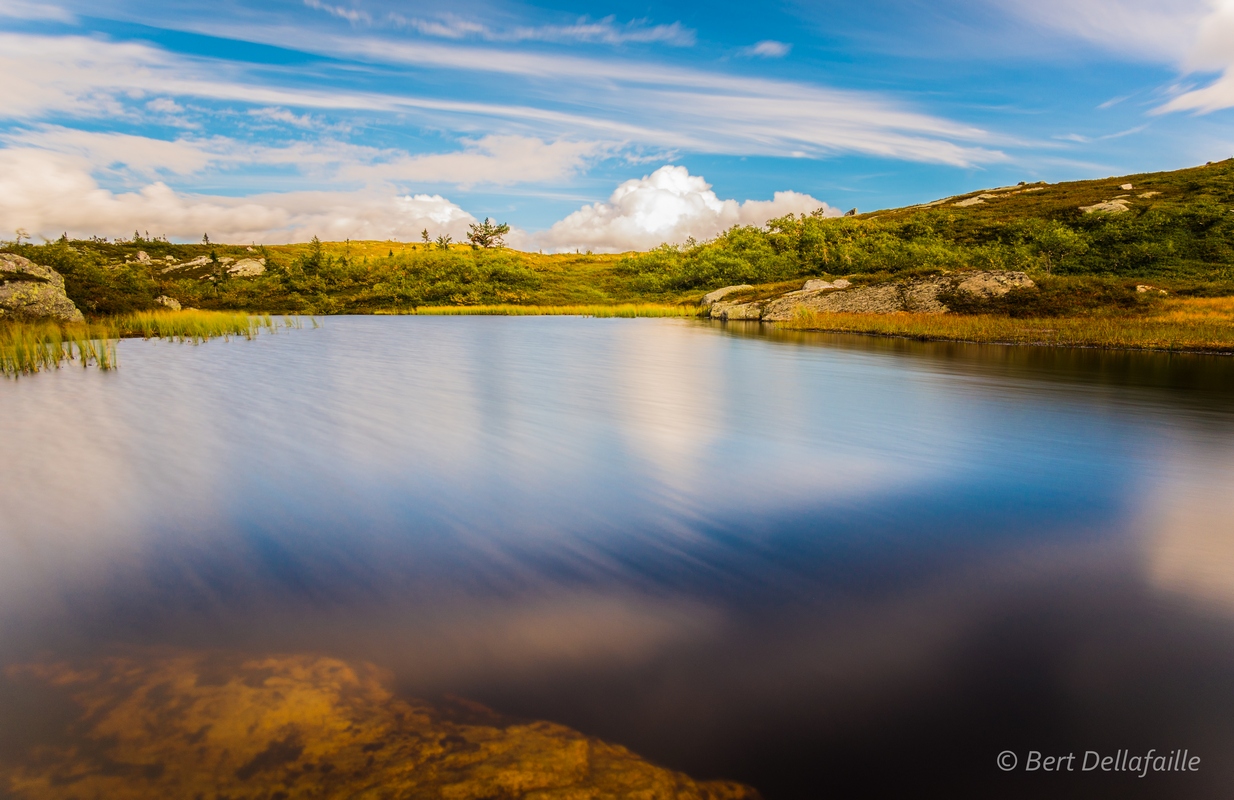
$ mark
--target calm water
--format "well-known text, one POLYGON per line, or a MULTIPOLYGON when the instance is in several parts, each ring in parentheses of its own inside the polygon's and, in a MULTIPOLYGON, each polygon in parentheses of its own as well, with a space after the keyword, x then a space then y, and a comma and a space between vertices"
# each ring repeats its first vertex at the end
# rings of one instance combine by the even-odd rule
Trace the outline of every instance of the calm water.
POLYGON ((954 797, 1227 797, 1234 769, 1234 359, 926 344, 843 337, 773 334, 687 321, 550 318, 328 318, 323 328, 199 346, 125 340, 116 373, 68 369, 0 384, 0 665, 45 658, 83 658, 132 646, 330 654, 387 667, 408 696, 464 695, 515 716, 559 721, 696 776, 741 779, 775 798, 912 796, 943 787, 954 797), (1188 749, 1203 760, 1192 774, 1080 773, 1082 753, 1188 749), (1027 751, 1077 755, 1074 774, 1024 773, 1027 751), (1001 750, 1016 752, 1021 766, 1006 774, 995 765, 1001 750))

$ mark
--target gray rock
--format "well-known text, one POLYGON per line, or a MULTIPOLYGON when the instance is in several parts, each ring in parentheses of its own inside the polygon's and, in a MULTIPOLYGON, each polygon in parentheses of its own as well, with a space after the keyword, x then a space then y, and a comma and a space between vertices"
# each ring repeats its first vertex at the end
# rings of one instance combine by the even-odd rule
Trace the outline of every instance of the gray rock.
POLYGON ((164 295, 155 298, 155 303, 175 311, 181 311, 181 305, 179 301, 171 297, 164 295))
POLYGON ((227 267, 228 272, 232 275, 237 276, 253 276, 261 274, 265 271, 265 258, 251 259, 246 258, 236 262, 227 267))
POLYGON ((0 254, 0 319, 38 320, 47 319, 65 322, 79 322, 84 320, 83 315, 65 293, 63 276, 49 267, 35 264, 23 257, 13 254, 0 254))
POLYGON ((712 305, 728 295, 738 291, 749 290, 754 288, 752 285, 738 285, 730 286, 715 290, 704 295, 702 299, 702 306, 706 307, 712 305))
POLYGON ((719 301, 712 305, 710 311, 710 318, 728 321, 745 320, 759 320, 762 316, 763 302, 747 302, 743 303, 728 301, 719 301))
POLYGON ((986 298, 1005 295, 1014 288, 1029 288, 1036 285, 1024 273, 1007 271, 982 271, 927 277, 826 292, 793 292, 766 303, 762 310, 762 319, 768 321, 787 321, 804 311, 819 313, 946 313, 948 309, 940 297, 948 291, 960 291, 986 298))
POLYGON ((849 287, 852 284, 846 279, 841 278, 833 282, 826 281, 821 279, 812 279, 805 282, 801 291, 806 292, 818 291, 834 289, 841 289, 849 287))
POLYGON ((1120 213, 1130 211, 1126 201, 1122 199, 1114 199, 1112 200, 1103 202, 1088 206, 1081 206, 1080 210, 1086 213, 1120 213))

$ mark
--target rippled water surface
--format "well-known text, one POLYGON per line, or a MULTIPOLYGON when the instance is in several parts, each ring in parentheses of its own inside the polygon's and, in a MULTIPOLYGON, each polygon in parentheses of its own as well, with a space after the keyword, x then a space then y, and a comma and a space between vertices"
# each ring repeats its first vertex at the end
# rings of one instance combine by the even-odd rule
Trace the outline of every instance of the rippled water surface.
MULTIPOLYGON (((404 697, 464 696, 512 717, 560 722, 696 777, 741 780, 771 798, 878 797, 943 788, 953 797, 1227 797, 1234 771, 1234 359, 955 345, 767 332, 686 321, 555 318, 328 318, 322 328, 198 346, 124 340, 117 372, 68 368, 0 385, 0 665, 81 659, 122 652, 316 653, 387 669, 404 697), (1195 773, 1081 772, 1083 753, 1150 750, 1199 755, 1195 773), (1072 773, 1024 772, 1029 751, 1077 756, 1072 773), (995 765, 1005 749, 1020 759, 1012 773, 995 765)), ((0 735, 10 756, 28 743, 20 728, 0 735)))

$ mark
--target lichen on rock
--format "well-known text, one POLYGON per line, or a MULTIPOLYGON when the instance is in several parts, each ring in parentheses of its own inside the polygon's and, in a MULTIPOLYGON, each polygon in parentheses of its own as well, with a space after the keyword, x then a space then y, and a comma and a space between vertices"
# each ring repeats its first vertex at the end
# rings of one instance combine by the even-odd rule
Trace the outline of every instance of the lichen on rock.
POLYGON ((0 253, 0 319, 35 320, 51 320, 63 322, 79 322, 84 320, 82 313, 66 295, 64 278, 52 268, 34 263, 18 254, 0 253))
POLYGON ((789 321, 804 311, 819 313, 947 313, 946 299, 948 293, 961 292, 980 298, 1000 297, 1015 289, 1033 288, 1035 284, 1025 273, 1013 271, 970 271, 853 287, 844 279, 833 282, 809 281, 804 289, 787 293, 773 299, 753 302, 717 302, 711 306, 709 314, 713 319, 738 320, 789 321))

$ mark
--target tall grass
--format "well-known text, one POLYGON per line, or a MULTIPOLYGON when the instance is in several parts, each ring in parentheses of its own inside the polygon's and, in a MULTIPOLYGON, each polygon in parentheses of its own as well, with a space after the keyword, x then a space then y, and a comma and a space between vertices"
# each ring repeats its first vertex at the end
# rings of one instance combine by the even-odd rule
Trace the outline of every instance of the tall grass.
POLYGON ((1234 353, 1234 298, 1176 299, 1159 312, 1149 315, 1103 315, 1025 319, 988 315, 931 314, 853 314, 802 312, 793 320, 779 324, 782 328, 895 336, 928 340, 943 340, 982 343, 996 343, 1224 353, 1234 353))
POLYGON ((125 314, 85 323, 25 322, 12 321, 0 322, 0 374, 12 377, 77 362, 84 367, 92 365, 107 370, 117 367, 116 342, 122 338, 159 338, 195 344, 212 338, 238 336, 251 339, 264 330, 273 332, 281 328, 302 327, 302 320, 288 316, 277 321, 268 314, 252 315, 240 312, 178 311, 168 310, 125 314))
POLYGON ((65 325, 49 322, 30 323, 0 322, 0 374, 11 376, 36 372, 78 360, 83 366, 94 364, 106 371, 117 366, 114 340, 103 327, 84 323, 65 325))
POLYGON ((630 304, 604 305, 595 304, 591 305, 491 305, 418 307, 413 309, 380 311, 376 313, 403 315, 462 316, 472 315, 489 316, 582 316, 608 318, 663 317, 696 317, 699 313, 698 307, 688 305, 648 304, 630 304))

